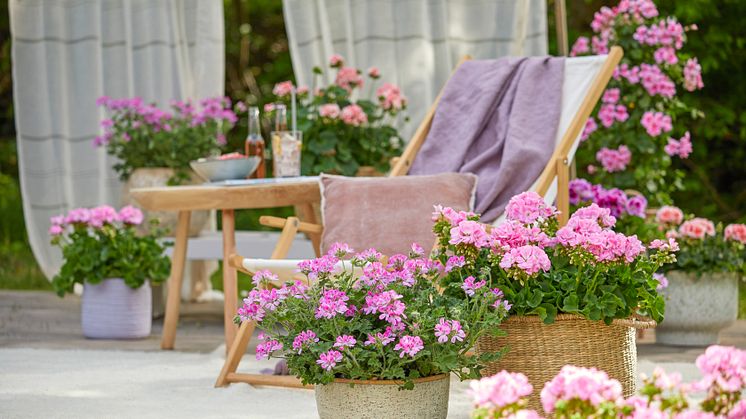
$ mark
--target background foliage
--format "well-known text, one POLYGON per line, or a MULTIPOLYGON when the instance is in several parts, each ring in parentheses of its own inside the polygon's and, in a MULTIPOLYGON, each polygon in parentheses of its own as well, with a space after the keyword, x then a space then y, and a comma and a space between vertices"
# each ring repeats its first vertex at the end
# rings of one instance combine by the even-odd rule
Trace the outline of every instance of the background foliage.
MULTIPOLYGON (((725 222, 746 221, 746 89, 746 79, 742 76, 746 63, 746 27, 742 23, 742 17, 746 15, 746 2, 739 0, 657 0, 661 14, 675 14, 683 24, 697 23, 700 32, 691 35, 687 45, 691 53, 699 58, 703 68, 705 90, 685 95, 685 100, 706 113, 706 118, 691 126, 694 151, 689 159, 674 163, 686 173, 685 190, 674 195, 675 202, 686 211, 725 222)), ((277 82, 293 78, 282 12, 282 2, 277 0, 224 0, 226 39, 226 93, 234 99, 241 99, 262 106, 271 95, 272 86, 277 82)), ((33 263, 23 229, 16 159, 12 99, 8 5, 4 0, 0 8, 0 288, 12 287, 12 282, 24 287, 45 286, 45 281, 33 263)), ((616 1, 592 0, 566 0, 571 44, 580 33, 586 32, 594 11, 603 5, 613 5, 616 1)), ((229 138, 230 147, 240 150, 246 131, 246 121, 242 120, 229 138)), ((553 0, 548 0, 550 52, 557 53, 554 32, 553 0)), ((255 213, 243 212, 239 215, 238 226, 254 227, 255 213)), ((285 208, 282 213, 287 214, 292 210, 285 208)))

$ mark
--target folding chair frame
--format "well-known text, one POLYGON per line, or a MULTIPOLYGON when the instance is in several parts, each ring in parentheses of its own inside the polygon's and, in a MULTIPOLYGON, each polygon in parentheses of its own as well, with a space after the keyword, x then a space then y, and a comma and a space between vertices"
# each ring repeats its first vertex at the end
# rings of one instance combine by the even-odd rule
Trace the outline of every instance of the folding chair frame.
MULTIPOLYGON (((569 216, 569 191, 570 169, 569 153, 604 91, 623 55, 622 47, 614 46, 612 48, 568 127, 538 179, 536 191, 543 196, 547 193, 555 177, 557 178, 557 190, 556 205, 560 213, 559 217, 560 225, 565 225, 569 216)), ((226 386, 233 382, 243 382, 255 385, 262 385, 305 388, 296 377, 236 373, 238 365, 245 352, 255 328, 255 322, 243 322, 234 341, 215 385, 217 387, 226 386)), ((260 218, 260 224, 283 229, 271 259, 281 259, 285 258, 297 232, 307 233, 314 242, 317 255, 319 255, 318 241, 323 230, 321 225, 300 222, 296 217, 283 218, 265 216, 260 218)), ((402 154, 396 161, 389 176, 402 176, 407 174, 430 129, 437 106, 442 95, 441 91, 402 154)), ((253 273, 245 269, 242 262, 244 258, 233 254, 229 262, 232 267, 251 275, 253 273)), ((464 62, 472 58, 466 56, 457 64, 456 69, 464 62)))

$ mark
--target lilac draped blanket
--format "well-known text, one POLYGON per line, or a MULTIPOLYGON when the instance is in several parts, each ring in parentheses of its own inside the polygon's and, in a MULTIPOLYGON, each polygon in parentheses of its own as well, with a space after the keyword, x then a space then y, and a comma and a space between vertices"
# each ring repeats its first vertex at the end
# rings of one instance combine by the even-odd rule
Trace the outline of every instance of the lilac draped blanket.
POLYGON ((564 58, 540 57, 509 57, 495 60, 468 61, 463 63, 447 83, 437 109, 427 138, 417 155, 409 172, 413 175, 433 174, 445 172, 469 172, 479 175, 475 211, 482 214, 483 222, 491 222, 499 216, 512 196, 529 189, 545 167, 554 149, 556 132, 560 116, 564 66, 564 58))

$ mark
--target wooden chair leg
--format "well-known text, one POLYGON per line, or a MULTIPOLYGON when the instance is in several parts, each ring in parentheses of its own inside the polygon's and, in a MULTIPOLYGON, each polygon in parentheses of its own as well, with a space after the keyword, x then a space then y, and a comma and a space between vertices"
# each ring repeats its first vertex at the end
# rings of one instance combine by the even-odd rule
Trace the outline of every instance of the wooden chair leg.
POLYGON ((286 221, 276 245, 271 256, 271 259, 284 259, 286 258, 294 239, 297 234, 300 221, 297 217, 289 217, 286 221))
POLYGON ((191 211, 182 211, 178 213, 178 218, 174 248, 172 259, 170 278, 168 282, 168 291, 161 343, 161 349, 173 349, 178 321, 180 305, 180 298, 188 241, 188 235, 191 211))
POLYGON ((223 367, 215 384, 215 387, 222 387, 228 385, 227 376, 230 373, 235 373, 241 359, 245 353, 255 328, 255 322, 243 322, 230 348, 223 367))
POLYGON ((238 307, 238 295, 237 274, 236 269, 231 266, 230 261, 230 256, 236 253, 235 244, 235 221, 234 210, 222 210, 223 257, 223 280, 224 302, 224 329, 226 352, 229 350, 236 336, 236 326, 233 321, 238 307))

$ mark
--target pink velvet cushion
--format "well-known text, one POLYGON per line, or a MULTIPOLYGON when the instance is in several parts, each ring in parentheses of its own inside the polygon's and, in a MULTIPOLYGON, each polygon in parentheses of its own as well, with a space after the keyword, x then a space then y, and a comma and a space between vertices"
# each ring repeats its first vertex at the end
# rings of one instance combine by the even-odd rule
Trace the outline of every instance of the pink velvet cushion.
POLYGON ((431 218, 434 205, 443 205, 459 210, 472 210, 477 176, 472 174, 444 173, 435 175, 368 178, 350 178, 338 176, 322 175, 320 179, 322 198, 322 213, 324 228, 320 250, 324 253, 336 242, 346 242, 358 252, 372 247, 386 255, 407 254, 412 243, 418 243, 428 252, 435 242, 431 218))

